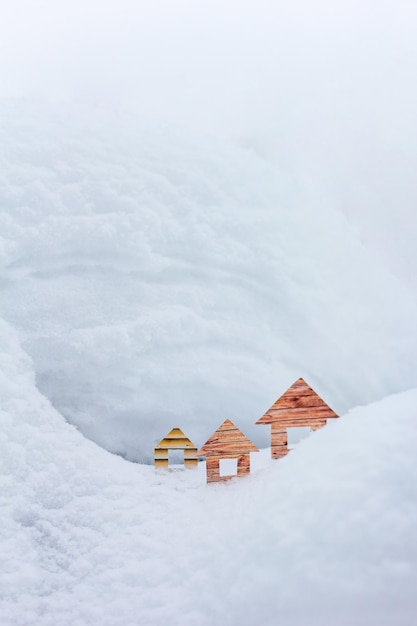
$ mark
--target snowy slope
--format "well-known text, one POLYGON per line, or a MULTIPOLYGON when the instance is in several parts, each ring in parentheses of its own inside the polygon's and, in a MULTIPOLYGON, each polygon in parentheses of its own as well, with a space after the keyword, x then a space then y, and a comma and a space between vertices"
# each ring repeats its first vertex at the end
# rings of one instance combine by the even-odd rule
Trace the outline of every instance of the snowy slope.
POLYGON ((62 414, 92 440, 131 459, 149 460, 153 446, 173 425, 180 425, 191 438, 203 442, 226 416, 239 421, 246 432, 260 445, 267 445, 267 434, 254 427, 254 422, 297 377, 304 376, 337 412, 415 385, 417 318, 415 301, 403 286, 363 247, 354 228, 338 210, 248 150, 229 144, 226 140, 132 116, 121 118, 113 113, 33 102, 5 101, 1 104, 0 143, 0 286, 0 313, 19 332, 24 346, 33 359, 38 387, 62 414))
POLYGON ((0 489, 1 511, 0 611, 2 626, 124 626, 178 624, 199 626, 253 624, 300 626, 341 626, 378 624, 382 626, 412 626, 417 610, 415 591, 417 576, 417 465, 414 460, 417 441, 416 416, 417 390, 390 397, 380 403, 354 410, 304 441, 284 460, 268 463, 251 477, 223 485, 205 486, 203 471, 155 473, 150 466, 132 464, 95 446, 68 424, 35 389, 31 360, 22 352, 12 328, 0 324, 0 489))

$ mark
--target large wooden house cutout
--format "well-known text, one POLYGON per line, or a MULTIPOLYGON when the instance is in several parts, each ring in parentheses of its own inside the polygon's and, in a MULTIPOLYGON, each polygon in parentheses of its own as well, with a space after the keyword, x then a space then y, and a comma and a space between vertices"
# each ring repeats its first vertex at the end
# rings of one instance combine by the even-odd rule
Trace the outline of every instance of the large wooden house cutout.
POLYGON ((284 456, 288 453, 288 443, 287 428, 300 427, 309 427, 314 431, 326 425, 328 418, 337 418, 338 416, 301 377, 278 399, 275 403, 255 424, 271 424, 271 455, 275 460, 284 456))
POLYGON ((250 474, 250 452, 257 452, 258 449, 228 418, 215 432, 207 441, 198 452, 198 456, 206 456, 206 461, 207 483, 229 480, 234 475, 221 475, 220 466, 221 460, 228 459, 237 459, 237 475, 238 477, 250 474))
POLYGON ((160 441, 155 448, 154 453, 154 463, 156 468, 162 468, 167 469, 169 465, 169 450, 184 450, 184 464, 185 468, 192 468, 198 466, 197 448, 191 440, 187 438, 180 428, 175 427, 167 434, 165 438, 160 441))

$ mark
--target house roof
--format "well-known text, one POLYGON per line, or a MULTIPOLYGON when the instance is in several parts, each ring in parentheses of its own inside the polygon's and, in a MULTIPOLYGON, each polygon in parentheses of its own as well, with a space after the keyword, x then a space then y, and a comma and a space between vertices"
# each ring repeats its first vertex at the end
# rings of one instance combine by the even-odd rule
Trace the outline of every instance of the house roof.
POLYGON ((165 438, 160 441, 156 446, 155 449, 169 449, 176 448, 180 449, 191 448, 197 449, 195 445, 183 432, 179 427, 175 427, 167 434, 165 438))
POLYGON ((258 451, 258 448, 227 418, 206 442, 198 452, 198 456, 237 456, 241 454, 258 451))
POLYGON ((305 382, 303 378, 299 378, 271 407, 255 424, 272 424, 279 422, 288 427, 310 425, 306 422, 314 422, 339 417, 312 388, 305 382))

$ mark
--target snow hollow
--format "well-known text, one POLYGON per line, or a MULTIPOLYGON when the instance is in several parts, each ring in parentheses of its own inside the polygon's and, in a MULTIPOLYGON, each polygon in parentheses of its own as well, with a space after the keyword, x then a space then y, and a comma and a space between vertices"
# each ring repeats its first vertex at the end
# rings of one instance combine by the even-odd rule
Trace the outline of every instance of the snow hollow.
POLYGON ((304 376, 337 412, 414 385, 417 315, 410 293, 362 246, 356 231, 339 210, 311 192, 303 181, 284 174, 250 151, 215 137, 156 122, 101 111, 15 100, 1 103, 0 150, 0 229, 1 287, 0 314, 18 331, 22 344, 33 360, 37 387, 70 422, 99 445, 133 460, 150 461, 154 444, 174 425, 180 425, 191 439, 200 443, 227 417, 233 418, 258 445, 267 445, 267 433, 253 423, 298 376, 304 376))

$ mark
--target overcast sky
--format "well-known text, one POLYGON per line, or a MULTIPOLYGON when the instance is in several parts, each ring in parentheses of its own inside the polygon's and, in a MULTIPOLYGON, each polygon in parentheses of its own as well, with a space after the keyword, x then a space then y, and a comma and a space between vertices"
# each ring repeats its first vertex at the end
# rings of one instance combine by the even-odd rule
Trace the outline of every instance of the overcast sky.
POLYGON ((279 125, 279 117, 292 121, 313 122, 319 108, 331 109, 336 103, 345 116, 347 105, 371 111, 377 103, 384 108, 397 96, 415 97, 417 3, 413 2, 340 1, 336 3, 320 0, 315 3, 304 0, 270 2, 265 0, 227 1, 154 0, 150 2, 134 0, 78 0, 68 3, 45 0, 1 3, 1 93, 45 95, 60 98, 77 98, 105 104, 133 102, 138 106, 168 114, 191 116, 204 124, 225 119, 229 124, 236 116, 255 128, 266 121, 279 125))
POLYGON ((411 280, 415 273, 413 229, 409 228, 416 210, 415 172, 417 167, 417 3, 413 0, 310 1, 226 0, 115 0, 58 2, 50 0, 0 2, 0 96, 25 95, 113 108, 121 112, 128 109, 223 133, 285 168, 320 185, 345 212, 359 219, 365 236, 395 265, 394 270, 411 280))

